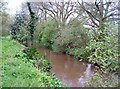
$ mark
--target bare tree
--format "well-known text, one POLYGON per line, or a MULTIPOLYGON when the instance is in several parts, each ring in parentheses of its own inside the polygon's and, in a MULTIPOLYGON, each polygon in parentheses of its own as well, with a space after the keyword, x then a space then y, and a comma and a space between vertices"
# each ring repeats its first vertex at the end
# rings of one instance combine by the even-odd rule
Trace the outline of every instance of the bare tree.
POLYGON ((100 0, 95 0, 95 2, 93 3, 88 2, 90 3, 86 2, 85 2, 82 0, 82 2, 79 2, 78 0, 78 2, 80 6, 80 8, 81 8, 86 12, 88 16, 88 21, 91 22, 87 24, 94 27, 99 27, 103 26, 104 22, 107 22, 108 21, 110 17, 117 15, 117 13, 116 15, 117 11, 116 7, 115 2, 100 0))
POLYGON ((40 4, 39 9, 44 12, 45 16, 45 20, 47 16, 51 17, 53 19, 59 24, 62 26, 64 26, 68 20, 69 17, 72 16, 73 12, 74 14, 75 5, 76 4, 71 1, 66 2, 63 0, 63 2, 56 2, 58 1, 54 2, 40 2, 40 4))

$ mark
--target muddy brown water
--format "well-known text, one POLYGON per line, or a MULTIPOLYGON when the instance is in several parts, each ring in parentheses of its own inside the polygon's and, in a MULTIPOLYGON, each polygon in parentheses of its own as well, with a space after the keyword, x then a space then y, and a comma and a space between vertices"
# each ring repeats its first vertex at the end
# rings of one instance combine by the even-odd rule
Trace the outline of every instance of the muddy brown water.
POLYGON ((74 57, 64 54, 60 53, 60 54, 52 52, 51 50, 38 46, 36 47, 38 52, 41 53, 49 59, 52 66, 51 72, 54 73, 57 78, 62 82, 66 84, 70 87, 84 87, 84 83, 86 79, 90 78, 91 75, 94 71, 95 73, 96 68, 90 64, 89 64, 82 62, 79 61, 74 59, 74 57))
POLYGON ((62 54, 63 53, 58 54, 51 51, 49 49, 43 48, 39 46, 37 46, 37 51, 41 53, 47 57, 49 59, 52 66, 51 72, 54 73, 57 78, 64 83, 71 87, 80 87, 84 86, 84 84, 85 78, 84 79, 83 76, 85 72, 86 72, 86 73, 85 77, 88 78, 90 77, 90 76, 93 72, 95 68, 90 65, 92 64, 85 64, 84 62, 80 62, 80 61, 73 59, 75 58, 68 55, 62 54))

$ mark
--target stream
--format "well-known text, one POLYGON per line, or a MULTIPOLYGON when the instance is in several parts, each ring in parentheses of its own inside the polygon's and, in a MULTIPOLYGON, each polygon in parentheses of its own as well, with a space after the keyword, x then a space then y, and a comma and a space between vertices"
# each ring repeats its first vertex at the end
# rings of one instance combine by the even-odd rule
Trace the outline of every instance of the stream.
POLYGON ((37 45, 37 50, 40 54, 41 53, 48 58, 52 66, 51 72, 62 82, 66 84, 70 87, 84 87, 84 83, 86 79, 90 78, 91 74, 95 72, 96 68, 90 64, 85 63, 81 61, 75 60, 74 57, 61 53, 57 54, 59 53, 55 53, 48 49, 38 46, 37 45))

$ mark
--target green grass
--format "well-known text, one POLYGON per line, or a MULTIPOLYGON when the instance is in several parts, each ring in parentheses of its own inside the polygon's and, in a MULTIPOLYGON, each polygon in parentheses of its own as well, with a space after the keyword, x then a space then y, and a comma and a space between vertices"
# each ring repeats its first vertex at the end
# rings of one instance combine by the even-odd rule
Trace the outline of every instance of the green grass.
POLYGON ((64 85, 55 77, 46 72, 42 72, 34 67, 32 62, 28 61, 28 59, 23 55, 25 55, 21 50, 23 46, 15 41, 10 39, 11 38, 2 38, 1 42, 0 43, 2 43, 2 50, 0 50, 2 53, 2 57, 0 57, 0 74, 2 78, 0 78, 0 86, 3 87, 46 87, 50 86, 57 87, 63 87, 64 85), (18 55, 19 53, 19 57, 18 55))

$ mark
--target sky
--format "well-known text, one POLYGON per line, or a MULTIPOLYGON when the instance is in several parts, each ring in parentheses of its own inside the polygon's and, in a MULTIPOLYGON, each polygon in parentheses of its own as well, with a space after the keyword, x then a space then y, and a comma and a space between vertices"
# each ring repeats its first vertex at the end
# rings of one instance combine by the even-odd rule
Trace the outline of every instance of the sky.
MULTIPOLYGON (((20 4, 21 6, 22 2, 27 1, 25 0, 4 0, 8 2, 7 8, 8 7, 9 8, 8 12, 9 10, 10 15, 13 15, 17 12, 15 11, 20 11, 20 4)), ((32 2, 45 1, 55 1, 55 0, 26 0, 28 1, 32 2)), ((90 1, 88 2, 93 1, 95 0, 93 0, 82 0, 85 1, 90 1)), ((111 0, 114 1, 119 1, 117 0, 111 0)), ((57 0, 57 1, 61 1, 63 0, 57 0)), ((69 0, 65 0, 63 1, 68 1, 69 0)), ((76 0, 71 0, 74 1, 78 1, 76 0)), ((81 0, 79 0, 79 1, 80 1, 81 0)))
MULTIPOLYGON (((22 3, 23 2, 27 1, 25 0, 4 0, 8 2, 7 8, 9 8, 9 10, 8 10, 10 15, 13 15, 17 12, 15 11, 20 11, 20 7, 22 3)), ((32 2, 45 1, 45 2, 52 1, 54 2, 55 0, 27 0, 28 1, 32 2)), ((61 1, 63 0, 56 0, 57 1, 61 1)), ((65 0, 63 1, 68 1, 69 0, 65 0)), ((74 1, 76 0, 71 0, 74 1)))
POLYGON ((15 11, 20 11, 20 6, 24 0, 6 0, 8 3, 7 8, 10 10, 8 10, 11 15, 15 14, 17 12, 15 11))

